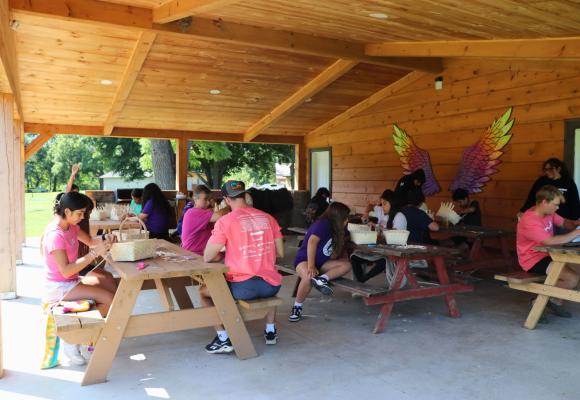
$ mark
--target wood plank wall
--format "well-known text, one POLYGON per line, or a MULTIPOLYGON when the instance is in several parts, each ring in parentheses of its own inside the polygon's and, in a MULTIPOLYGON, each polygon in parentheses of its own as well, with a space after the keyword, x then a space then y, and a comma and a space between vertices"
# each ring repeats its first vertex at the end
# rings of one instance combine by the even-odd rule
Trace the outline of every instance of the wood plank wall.
POLYGON ((474 143, 490 124, 510 106, 514 106, 513 115, 516 119, 511 142, 506 146, 499 172, 487 186, 484 192, 475 196, 482 206, 484 224, 496 227, 515 227, 515 215, 522 204, 534 180, 540 175, 542 162, 549 157, 563 157, 564 119, 580 117, 580 70, 553 72, 514 69, 501 71, 487 68, 480 63, 457 63, 447 67, 442 74, 444 78, 444 89, 435 91, 433 85, 434 76, 428 75, 395 95, 356 115, 329 131, 306 137, 308 148, 332 146, 333 162, 333 198, 361 211, 367 202, 376 200, 383 189, 392 188, 402 173, 398 157, 393 148, 392 123, 396 123, 407 131, 419 146, 429 151, 436 176, 442 188, 442 192, 428 200, 429 207, 436 210, 442 200, 450 199, 447 189, 456 174, 463 149, 474 143))

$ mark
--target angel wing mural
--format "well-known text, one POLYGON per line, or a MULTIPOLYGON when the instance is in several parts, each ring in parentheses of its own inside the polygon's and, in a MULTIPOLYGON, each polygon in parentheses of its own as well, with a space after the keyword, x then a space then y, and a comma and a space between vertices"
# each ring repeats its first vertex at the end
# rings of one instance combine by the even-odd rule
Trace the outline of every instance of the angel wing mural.
POLYGON ((423 169, 425 173, 425 183, 423 186, 423 191, 426 197, 440 192, 441 188, 434 175, 432 170, 431 163, 428 152, 418 147, 411 138, 405 131, 394 124, 393 126, 394 130, 393 138, 395 143, 394 146, 396 151, 400 157, 401 164, 404 170, 404 174, 408 175, 419 169, 423 169))
MULTIPOLYGON (((499 119, 495 120, 477 142, 464 150, 458 173, 456 177, 449 187, 450 191, 460 188, 467 190, 470 194, 482 192, 486 183, 491 180, 491 175, 498 172, 497 166, 501 163, 500 157, 503 153, 502 149, 506 146, 512 136, 510 132, 515 120, 510 118, 512 113, 511 106, 499 119)), ((425 171, 426 181, 423 187, 423 192, 427 196, 440 192, 440 187, 434 175, 428 152, 416 146, 412 139, 405 131, 394 124, 394 131, 393 135, 395 151, 399 154, 404 173, 409 174, 421 168, 425 171)))

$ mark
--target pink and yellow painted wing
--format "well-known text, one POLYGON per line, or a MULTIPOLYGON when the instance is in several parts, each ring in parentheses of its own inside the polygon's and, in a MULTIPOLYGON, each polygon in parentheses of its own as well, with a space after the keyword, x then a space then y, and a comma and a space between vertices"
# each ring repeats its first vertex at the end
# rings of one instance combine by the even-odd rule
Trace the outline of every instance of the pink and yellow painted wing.
POLYGON ((512 110, 511 106, 499 119, 494 121, 483 136, 474 144, 468 147, 464 150, 457 177, 451 184, 449 188, 450 191, 460 188, 467 190, 470 194, 482 192, 486 183, 491 180, 491 175, 498 172, 497 167, 501 162, 500 158, 503 153, 501 150, 507 145, 512 136, 509 132, 512 128, 514 123, 514 119, 510 120, 512 110))
POLYGON ((404 174, 410 174, 419 169, 423 169, 425 173, 426 181, 422 188, 425 195, 428 196, 438 193, 441 189, 433 173, 430 158, 428 152, 418 147, 410 136, 402 129, 395 124, 393 124, 394 133, 393 134, 395 152, 399 153, 401 164, 404 170, 404 174))

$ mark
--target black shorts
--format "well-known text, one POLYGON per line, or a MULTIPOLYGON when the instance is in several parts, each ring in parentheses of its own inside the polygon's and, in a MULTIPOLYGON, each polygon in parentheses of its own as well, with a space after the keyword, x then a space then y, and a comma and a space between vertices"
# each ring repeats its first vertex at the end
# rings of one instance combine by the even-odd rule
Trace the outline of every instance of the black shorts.
POLYGON ((538 262, 530 269, 527 272, 543 275, 547 275, 547 269, 552 261, 551 257, 550 256, 546 256, 538 262))

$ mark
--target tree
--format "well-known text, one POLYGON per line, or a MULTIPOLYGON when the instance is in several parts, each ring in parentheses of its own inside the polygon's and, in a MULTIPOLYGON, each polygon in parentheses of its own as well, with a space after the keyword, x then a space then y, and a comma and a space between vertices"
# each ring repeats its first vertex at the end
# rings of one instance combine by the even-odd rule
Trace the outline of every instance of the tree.
POLYGON ((176 185, 176 174, 175 167, 176 157, 170 140, 150 140, 152 150, 151 155, 153 170, 155 181, 161 189, 175 189, 176 185))
POLYGON ((140 179, 144 178, 144 172, 140 164, 140 159, 142 156, 142 150, 141 145, 138 139, 112 138, 91 137, 93 138, 87 138, 87 141, 103 159, 103 168, 107 171, 112 171, 118 173, 127 180, 140 179))

